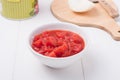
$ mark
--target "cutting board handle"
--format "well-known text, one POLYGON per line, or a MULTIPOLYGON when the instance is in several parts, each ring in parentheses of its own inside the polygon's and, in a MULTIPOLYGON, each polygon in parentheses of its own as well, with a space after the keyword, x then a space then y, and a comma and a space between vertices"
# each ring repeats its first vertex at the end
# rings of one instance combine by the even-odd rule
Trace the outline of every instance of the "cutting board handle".
POLYGON ((111 34, 111 35, 115 40, 120 41, 120 26, 112 19, 110 20, 103 23, 102 23, 101 27, 102 25, 101 29, 102 28, 107 31, 107 32, 111 34))
POLYGON ((110 16, 114 18, 119 16, 119 12, 117 7, 113 1, 111 0, 112 1, 104 0, 99 0, 99 4, 103 7, 110 16))

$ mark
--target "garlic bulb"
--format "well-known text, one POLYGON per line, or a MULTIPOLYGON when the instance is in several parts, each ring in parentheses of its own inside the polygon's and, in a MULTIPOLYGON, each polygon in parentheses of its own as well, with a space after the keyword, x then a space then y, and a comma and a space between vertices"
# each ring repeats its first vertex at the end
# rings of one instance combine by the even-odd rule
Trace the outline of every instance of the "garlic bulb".
POLYGON ((68 3, 71 10, 75 12, 85 12, 90 10, 94 7, 94 3, 91 2, 87 0, 68 0, 68 3))

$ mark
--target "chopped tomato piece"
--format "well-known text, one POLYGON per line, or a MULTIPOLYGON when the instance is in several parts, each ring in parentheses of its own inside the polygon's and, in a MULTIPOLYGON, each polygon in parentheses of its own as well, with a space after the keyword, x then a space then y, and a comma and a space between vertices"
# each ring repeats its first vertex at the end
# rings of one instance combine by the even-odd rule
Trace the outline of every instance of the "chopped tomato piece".
POLYGON ((47 40, 46 41, 46 45, 49 46, 56 46, 56 39, 55 38, 50 36, 51 37, 46 38, 47 40))
POLYGON ((42 41, 39 39, 40 40, 37 40, 32 44, 38 48, 42 46, 42 41))
POLYGON ((40 35, 36 35, 34 38, 34 41, 37 41, 40 37, 40 35))
POLYGON ((64 43, 64 44, 56 48, 55 49, 54 51, 58 57, 61 57, 62 55, 62 53, 63 55, 65 51, 68 50, 68 47, 66 43, 64 43))
POLYGON ((57 57, 55 53, 53 52, 49 53, 47 56, 53 57, 57 57))

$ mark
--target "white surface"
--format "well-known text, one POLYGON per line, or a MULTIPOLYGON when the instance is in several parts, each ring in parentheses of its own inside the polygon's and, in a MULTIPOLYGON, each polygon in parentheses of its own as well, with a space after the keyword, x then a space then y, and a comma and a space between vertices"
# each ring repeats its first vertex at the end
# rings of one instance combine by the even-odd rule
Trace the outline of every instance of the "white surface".
MULTIPOLYGON (((57 22, 58 20, 51 14, 50 9, 50 4, 52 0, 39 0, 40 9, 40 13, 36 16, 30 19, 22 21, 16 21, 8 20, 0 16, 0 49, 0 80, 120 80, 119 74, 120 74, 120 48, 120 41, 114 41, 109 34, 99 29, 93 28, 87 28, 83 27, 80 29, 82 29, 89 35, 90 39, 89 38, 90 45, 88 50, 84 55, 81 60, 78 61, 68 68, 59 70, 54 70, 50 68, 44 66, 40 63, 38 59, 36 59, 28 48, 27 45, 27 39, 29 34, 32 30, 40 25, 50 22, 57 22)), ((119 0, 115 0, 116 4, 118 5, 120 11, 120 2, 119 0)), ((120 18, 118 18, 117 21, 120 22, 120 18)))
POLYGON ((15 55, 17 47, 17 41, 18 35, 17 37, 19 30, 18 31, 19 23, 20 22, 14 21, 7 20, 0 16, 0 49, 1 47, 0 52, 0 80, 12 80, 13 69, 15 60, 15 55))

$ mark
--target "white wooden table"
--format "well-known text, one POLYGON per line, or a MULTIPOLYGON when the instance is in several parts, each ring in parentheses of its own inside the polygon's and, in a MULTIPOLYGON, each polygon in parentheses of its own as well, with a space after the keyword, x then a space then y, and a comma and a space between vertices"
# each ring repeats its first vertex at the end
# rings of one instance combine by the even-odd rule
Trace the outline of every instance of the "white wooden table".
MULTIPOLYGON (((59 22, 52 14, 50 10, 50 5, 52 1, 53 0, 39 0, 40 10, 39 14, 34 17, 33 18, 21 21, 14 21, 3 18, 5 17, 0 16, 0 64, 0 80, 120 80, 120 41, 116 41, 112 39, 110 35, 102 30, 94 28, 85 27, 81 27, 82 30, 86 32, 86 33, 89 37, 89 41, 90 45, 88 49, 82 58, 71 66, 65 69, 57 70, 51 69, 42 65, 39 61, 31 52, 28 48, 28 36, 31 31, 43 24, 49 23, 52 22, 59 22)), ((120 2, 119 0, 115 0, 115 2, 118 6, 120 11, 120 2)), ((120 18, 118 18, 117 21, 120 22, 120 18)))

